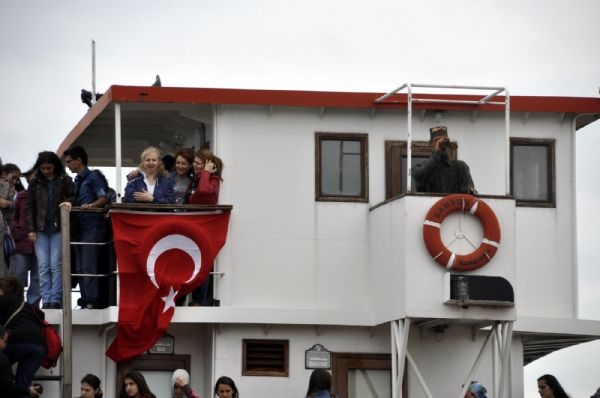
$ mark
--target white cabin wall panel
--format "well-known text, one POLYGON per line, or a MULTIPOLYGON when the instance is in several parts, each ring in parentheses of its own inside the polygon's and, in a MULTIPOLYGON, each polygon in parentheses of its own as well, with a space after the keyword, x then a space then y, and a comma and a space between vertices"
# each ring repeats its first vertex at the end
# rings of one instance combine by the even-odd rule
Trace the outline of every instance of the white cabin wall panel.
POLYGON ((573 179, 572 161, 573 139, 568 120, 559 125, 560 120, 557 115, 534 114, 528 118, 527 123, 517 123, 512 134, 519 137, 555 140, 556 208, 518 207, 517 212, 517 239, 518 251, 519 295, 522 305, 519 309, 519 314, 526 316, 544 316, 562 318, 576 317, 575 305, 578 293, 575 286, 576 266, 575 250, 573 246, 576 223, 573 217, 573 191, 575 187, 573 179))
POLYGON ((573 262, 570 257, 571 251, 571 245, 570 236, 563 236, 556 224, 556 218, 547 217, 556 213, 556 209, 519 208, 517 243, 518 247, 518 285, 519 315, 526 316, 571 317, 576 316, 573 312, 573 262))
MULTIPOLYGON (((315 344, 322 344, 328 351, 342 353, 376 353, 389 354, 390 347, 389 324, 373 328, 329 327, 300 326, 302 327, 270 325, 267 329, 260 325, 221 325, 217 334, 216 347, 215 378, 221 375, 228 375, 234 379, 240 392, 249 391, 253 397, 301 397, 305 396, 312 369, 305 369, 305 351, 309 349, 315 344), (262 339, 289 340, 289 377, 241 376, 242 361, 242 339, 262 339)), ((204 396, 213 396, 208 393, 204 396)))
POLYGON ((318 241, 317 255, 318 263, 316 280, 312 281, 313 289, 315 289, 316 308, 355 309, 363 309, 368 310, 373 309, 370 278, 370 266, 368 252, 368 242, 336 241, 318 241))
POLYGON ((319 307, 329 295, 350 306, 370 307, 369 290, 367 203, 316 202, 314 198, 315 131, 366 132, 359 122, 368 124, 369 119, 362 115, 344 115, 344 119, 327 116, 321 119, 312 109, 274 109, 270 116, 267 111, 229 107, 223 109, 219 115, 219 147, 223 156, 229 155, 232 159, 227 176, 230 183, 230 201, 234 207, 232 215, 228 245, 232 254, 228 270, 220 263, 220 270, 229 274, 218 281, 221 305, 246 306, 319 307), (318 287, 314 282, 324 273, 330 276, 327 289, 318 287))
POLYGON ((379 324, 391 320, 402 319, 405 315, 405 307, 404 296, 405 292, 404 275, 405 232, 404 221, 404 207, 401 200, 396 200, 372 210, 370 226, 371 237, 370 248, 373 298, 375 314, 375 323, 379 324))
MULTIPOLYGON (((443 304, 443 275, 448 271, 432 259, 425 246, 422 233, 423 223, 427 212, 439 198, 433 197, 408 196, 401 199, 406 207, 406 219, 404 223, 407 230, 405 238, 406 252, 404 256, 406 265, 404 278, 406 310, 407 315, 413 317, 426 317, 484 319, 515 319, 515 313, 513 308, 472 306, 466 309, 456 306, 443 304)), ((492 208, 499 221, 501 229, 501 239, 500 246, 496 254, 489 263, 478 269, 466 273, 476 275, 499 276, 507 279, 516 291, 514 215, 515 213, 514 200, 484 198, 483 200, 492 208)), ((477 246, 481 239, 479 222, 474 216, 464 215, 459 227, 477 246)), ((459 224, 459 215, 451 215, 442 225, 442 235, 444 243, 452 249, 449 238, 444 239, 444 228, 451 232, 458 230, 459 224)))
POLYGON ((302 239, 234 238, 230 240, 231 250, 231 264, 226 277, 221 279, 219 283, 223 288, 223 296, 220 297, 222 306, 240 307, 293 308, 315 308, 318 304, 315 283, 318 277, 318 271, 314 241, 302 239))

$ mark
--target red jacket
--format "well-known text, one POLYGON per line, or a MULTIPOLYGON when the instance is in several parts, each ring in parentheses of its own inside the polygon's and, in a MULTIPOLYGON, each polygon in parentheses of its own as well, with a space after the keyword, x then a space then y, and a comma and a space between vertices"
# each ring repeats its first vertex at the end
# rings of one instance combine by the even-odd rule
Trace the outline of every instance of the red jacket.
POLYGON ((26 218, 27 206, 27 202, 28 190, 22 190, 17 195, 15 202, 15 207, 14 216, 10 223, 11 233, 16 245, 16 253, 28 254, 33 252, 33 242, 28 239, 27 216, 26 218))
POLYGON ((195 175, 193 180, 191 183, 191 193, 188 199, 188 204, 214 205, 218 203, 218 199, 220 187, 221 178, 203 169, 200 173, 195 175))

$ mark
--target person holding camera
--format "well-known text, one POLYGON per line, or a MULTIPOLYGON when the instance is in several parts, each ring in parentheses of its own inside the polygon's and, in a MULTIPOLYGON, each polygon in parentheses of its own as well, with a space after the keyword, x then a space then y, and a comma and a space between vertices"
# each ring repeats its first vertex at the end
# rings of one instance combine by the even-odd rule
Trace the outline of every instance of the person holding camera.
POLYGON ((477 194, 470 173, 469 167, 464 161, 451 159, 451 155, 450 140, 445 126, 437 126, 430 129, 430 138, 429 142, 433 149, 431 156, 426 160, 418 164, 412 168, 411 173, 415 183, 417 192, 446 193, 458 193, 477 194))
POLYGON ((2 351, 4 351, 8 337, 8 332, 3 325, 0 324, 0 392, 3 392, 2 397, 8 398, 28 396, 31 397, 40 397, 42 389, 40 385, 24 386, 16 385, 9 357, 2 351))

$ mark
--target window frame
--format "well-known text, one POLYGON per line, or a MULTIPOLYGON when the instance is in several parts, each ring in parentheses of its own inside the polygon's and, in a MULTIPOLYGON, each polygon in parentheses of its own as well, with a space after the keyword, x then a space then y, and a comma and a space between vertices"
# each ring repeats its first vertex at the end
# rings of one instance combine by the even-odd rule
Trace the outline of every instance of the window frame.
POLYGON ((556 160, 555 152, 556 140, 554 139, 540 138, 510 137, 510 193, 515 199, 517 207, 531 207, 552 208, 556 208, 556 176, 555 172, 556 168, 555 164, 556 160), (547 147, 547 170, 548 198, 543 200, 519 199, 514 194, 514 186, 515 182, 513 177, 514 169, 514 150, 515 146, 543 146, 547 147))
POLYGON ((315 132, 315 201, 346 202, 355 202, 368 203, 368 166, 368 134, 364 133, 345 133, 323 132, 315 132), (360 143, 361 159, 361 177, 362 183, 359 195, 333 195, 325 194, 321 191, 322 186, 321 143, 328 140, 331 141, 357 141, 360 143))
MULTIPOLYGON (((403 140, 386 140, 384 144, 385 160, 385 172, 386 200, 401 196, 405 194, 404 187, 402 183, 403 176, 406 176, 406 170, 403 170, 402 160, 407 154, 407 141, 403 140)), ((411 157, 417 157, 430 158, 433 148, 428 141, 411 141, 412 147, 411 157)), ((456 159, 458 144, 454 140, 449 143, 450 149, 450 155, 451 159, 456 159)), ((416 192, 413 180, 413 192, 416 192)))

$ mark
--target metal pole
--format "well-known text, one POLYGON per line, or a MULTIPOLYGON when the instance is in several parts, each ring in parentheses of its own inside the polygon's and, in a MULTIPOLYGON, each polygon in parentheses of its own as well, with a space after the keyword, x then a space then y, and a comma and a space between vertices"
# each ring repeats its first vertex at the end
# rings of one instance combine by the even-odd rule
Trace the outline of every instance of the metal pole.
POLYGON ((406 168, 407 188, 407 192, 412 192, 411 164, 412 166, 412 104, 413 100, 412 95, 412 89, 410 84, 407 84, 407 122, 407 164, 406 168))
POLYGON ((92 40, 92 100, 92 104, 96 103, 96 72, 95 53, 95 42, 96 41, 92 40))
POLYGON ((121 203, 122 181, 122 148, 121 137, 122 133, 121 128, 121 107, 120 103, 115 103, 115 111, 114 115, 115 129, 115 164, 116 184, 115 189, 118 194, 117 197, 117 202, 121 203))
POLYGON ((505 193, 507 196, 510 195, 510 132, 510 99, 508 90, 505 90, 505 153, 505 193))
POLYGON ((63 289, 62 298, 62 323, 61 327, 63 347, 61 371, 62 369, 62 397, 72 397, 72 327, 71 294, 71 261, 70 238, 70 212, 68 208, 60 206, 61 227, 62 274, 62 285, 63 289))
POLYGON ((392 398, 398 398, 398 385, 397 380, 398 358, 398 347, 396 341, 398 333, 398 326, 396 320, 392 320, 390 324, 391 328, 390 332, 391 334, 391 340, 392 362, 392 367, 391 371, 392 375, 392 398))

